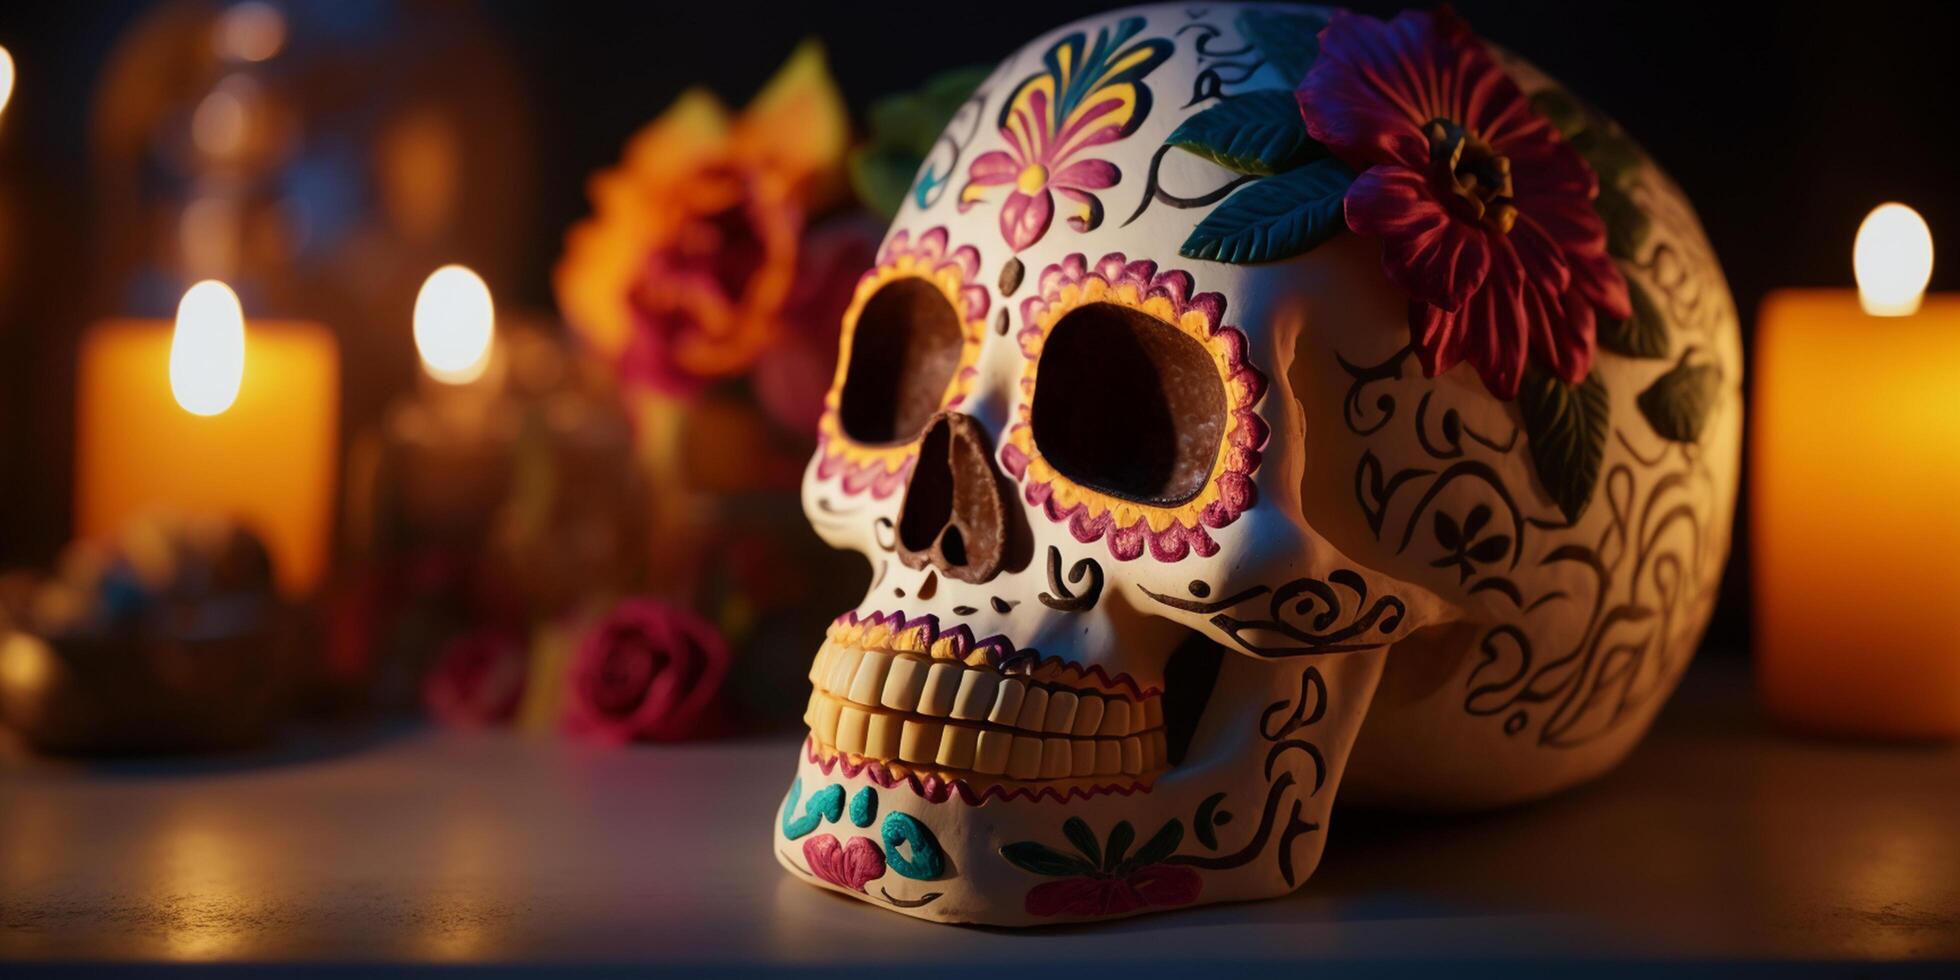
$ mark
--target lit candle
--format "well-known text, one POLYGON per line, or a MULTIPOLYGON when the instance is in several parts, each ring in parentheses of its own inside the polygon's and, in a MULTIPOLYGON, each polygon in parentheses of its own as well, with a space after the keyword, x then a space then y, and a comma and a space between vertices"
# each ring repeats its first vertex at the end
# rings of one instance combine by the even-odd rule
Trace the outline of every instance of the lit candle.
POLYGON ((426 375, 447 386, 465 386, 484 378, 491 363, 495 336, 495 309, 487 284, 473 271, 461 265, 446 265, 429 275, 418 293, 412 319, 414 340, 426 375))
POLYGON ((1876 209, 1861 227, 1853 253, 1859 291, 1799 290, 1774 292, 1762 306, 1756 344, 1752 512, 1756 664, 1761 695, 1773 716, 1810 730, 1881 737, 1960 738, 1960 499, 1960 295, 1924 296, 1932 265, 1932 241, 1923 219, 1900 204, 1876 209))
POLYGON ((103 536, 118 533, 130 520, 153 511, 231 516, 254 529, 268 545, 283 593, 301 596, 317 584, 325 570, 337 472, 338 352, 329 330, 312 323, 253 321, 248 328, 237 297, 222 283, 209 279, 192 287, 181 300, 175 325, 151 320, 111 320, 88 330, 82 341, 78 371, 75 516, 80 535, 103 536))
POLYGON ((15 84, 16 72, 15 64, 10 52, 4 46, 0 46, 0 113, 4 111, 11 98, 15 84))
POLYGON ((487 285, 475 272, 457 264, 436 269, 423 283, 413 311, 412 330, 424 377, 418 394, 393 406, 387 419, 385 475, 376 474, 381 486, 360 489, 356 505, 378 507, 389 519, 356 519, 357 537, 383 528, 405 532, 413 540, 477 546, 505 495, 516 421, 504 396, 506 366, 496 334, 494 305, 487 285))

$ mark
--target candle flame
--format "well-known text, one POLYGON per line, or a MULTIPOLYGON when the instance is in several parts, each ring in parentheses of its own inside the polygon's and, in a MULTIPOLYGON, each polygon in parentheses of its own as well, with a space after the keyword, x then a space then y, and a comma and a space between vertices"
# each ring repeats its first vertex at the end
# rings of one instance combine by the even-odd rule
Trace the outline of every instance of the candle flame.
POLYGON ((467 384, 482 376, 489 365, 494 335, 494 306, 488 287, 478 275, 466 267, 452 264, 439 268, 426 279, 418 295, 413 314, 413 335, 424 369, 439 382, 456 385, 467 384))
POLYGON ((16 75, 15 63, 10 53, 4 46, 0 46, 0 112, 4 110, 10 100, 15 85, 16 75))
POLYGON ((1933 245, 1929 228, 1921 216, 1910 207, 1897 203, 1885 203, 1874 209, 1861 224, 1855 240, 1853 262, 1861 305, 1867 313, 1876 316, 1909 316, 1918 310, 1930 280, 1933 261, 1933 245))
POLYGON ((239 394, 245 363, 245 323, 238 297, 228 286, 216 280, 204 280, 192 286, 180 301, 170 353, 169 366, 172 395, 181 407, 195 415, 214 416, 229 410, 239 394))

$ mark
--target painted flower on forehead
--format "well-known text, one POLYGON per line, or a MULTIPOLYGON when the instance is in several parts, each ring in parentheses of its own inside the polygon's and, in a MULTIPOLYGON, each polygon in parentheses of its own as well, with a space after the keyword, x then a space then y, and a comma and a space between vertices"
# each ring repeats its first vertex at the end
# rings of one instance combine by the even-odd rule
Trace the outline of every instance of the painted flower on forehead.
MULTIPOLYGON (((818 45, 801 46, 744 111, 733 115, 710 93, 691 89, 631 140, 619 167, 596 174, 589 189, 595 215, 572 230, 553 280, 562 311, 583 342, 617 367, 626 382, 667 394, 688 395, 713 380, 744 374, 765 354, 804 327, 797 314, 800 256, 807 217, 831 203, 841 191, 850 125, 818 45)), ((834 330, 834 311, 818 327, 834 330)))
POLYGON ((1296 93, 1308 133, 1359 174, 1344 196, 1345 219, 1351 230, 1382 240, 1384 270, 1412 296, 1409 318, 1413 342, 1426 374, 1436 376, 1462 361, 1471 364, 1493 395, 1515 399, 1528 364, 1536 362, 1569 383, 1581 382, 1592 368, 1597 318, 1630 316, 1627 284, 1606 250, 1605 226, 1591 206, 1599 186, 1593 171, 1496 62, 1489 51, 1452 12, 1411 12, 1388 21, 1338 12, 1320 35, 1320 52, 1296 93))
POLYGON ((973 159, 957 205, 962 213, 972 208, 997 188, 1008 187, 997 218, 1004 241, 1017 253, 1045 236, 1054 217, 1059 195, 1068 226, 1079 233, 1096 229, 1103 219, 1103 206, 1097 192, 1113 188, 1122 177, 1117 165, 1094 154, 1097 148, 1124 138, 1141 126, 1152 106, 1152 94, 1142 80, 1171 55, 1172 44, 1163 38, 1137 39, 1147 24, 1143 17, 1128 17, 1111 28, 1098 29, 1093 44, 1082 31, 1064 36, 1045 52, 1041 69, 1020 82, 1003 105, 996 125, 1006 148, 982 153, 973 159))

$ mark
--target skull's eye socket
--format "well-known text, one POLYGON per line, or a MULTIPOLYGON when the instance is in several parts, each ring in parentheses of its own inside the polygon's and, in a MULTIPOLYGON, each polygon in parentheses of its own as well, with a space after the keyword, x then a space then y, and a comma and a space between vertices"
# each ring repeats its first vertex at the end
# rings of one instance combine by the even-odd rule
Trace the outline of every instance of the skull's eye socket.
POLYGON ((893 280, 878 290, 864 306, 853 328, 850 358, 839 403, 839 421, 846 436, 860 443, 873 445, 907 441, 917 436, 941 404, 961 358, 962 332, 958 314, 935 285, 918 277, 893 280))
POLYGON ((1067 313, 1050 331, 1039 358, 1031 412, 1032 433, 1040 452, 1055 470, 1077 484, 1140 503, 1165 506, 1183 503, 1198 495, 1208 482, 1226 425, 1227 399, 1222 381, 1205 346, 1165 321, 1113 304, 1090 304, 1067 313))

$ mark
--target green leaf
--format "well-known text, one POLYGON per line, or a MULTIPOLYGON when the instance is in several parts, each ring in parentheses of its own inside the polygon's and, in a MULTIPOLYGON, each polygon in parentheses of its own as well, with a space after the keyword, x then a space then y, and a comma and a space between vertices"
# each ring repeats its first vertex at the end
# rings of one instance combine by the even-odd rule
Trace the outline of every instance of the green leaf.
POLYGON ((1085 821, 1078 817, 1072 817, 1063 824, 1063 831, 1070 841, 1084 856, 1090 865, 1100 867, 1101 863, 1101 852, 1096 837, 1085 821))
POLYGON ((1186 119, 1165 141, 1240 173, 1272 175, 1326 155, 1324 147, 1309 138, 1297 101, 1291 92, 1278 90, 1259 90, 1228 98, 1186 119))
POLYGON ((1325 159, 1252 183, 1233 194, 1202 220, 1179 249, 1183 256, 1239 264, 1273 261, 1303 254, 1344 228, 1342 201, 1354 175, 1335 159, 1325 159))
POLYGON ((986 77, 987 69, 969 66, 935 75, 914 91, 888 96, 872 104, 867 114, 867 140, 848 154, 847 167, 854 192, 864 203, 889 217, 896 213, 922 164, 953 115, 986 77))
POLYGON ((1598 120, 1588 129, 1570 138, 1572 144, 1598 176, 1601 186, 1627 190, 1636 182, 1645 162, 1638 149, 1613 123, 1598 120))
POLYGON ((1250 9, 1240 13, 1235 21, 1238 30, 1282 76, 1289 86, 1297 86, 1305 77, 1319 51, 1318 34, 1327 24, 1326 18, 1313 14, 1262 9, 1250 9))
POLYGON ((1001 848, 1002 856, 1012 864, 1037 875, 1066 877, 1094 874, 1098 869, 1078 859, 1069 857, 1035 841, 1025 841, 1006 845, 1001 848))
POLYGON ((1719 367, 1712 365, 1689 365, 1684 360, 1662 375, 1636 398, 1639 408, 1655 431, 1668 440, 1691 443, 1699 441, 1708 415, 1718 396, 1722 376, 1719 367))
POLYGON ((1159 863, 1174 853, 1183 837, 1183 829, 1180 820, 1171 819, 1148 841, 1114 871, 1120 875, 1136 869, 1159 863))
POLYGON ((1553 85, 1534 94, 1530 98, 1533 108, 1550 122, 1566 140, 1571 140, 1586 129, 1589 123, 1588 115, 1582 104, 1565 89, 1553 85))
POLYGON ((1123 862, 1125 854, 1134 840, 1134 829, 1128 821, 1120 821, 1111 829, 1104 864, 1105 869, 1118 866, 1123 862))
POLYGON ((1598 342, 1601 347, 1626 356, 1640 358, 1664 358, 1670 354, 1671 341, 1666 322, 1649 293, 1632 276, 1625 276, 1633 315, 1623 320, 1602 317, 1598 323, 1598 342))
POLYGON ((1542 486, 1568 520, 1576 522, 1588 504, 1598 480, 1610 423, 1610 400, 1596 371, 1578 385, 1569 384, 1550 373, 1534 367, 1526 373, 1519 395, 1530 455, 1542 486))
POLYGON ((1602 183, 1594 205, 1606 226, 1608 252, 1614 256, 1629 260, 1637 259, 1651 232, 1651 218, 1626 193, 1614 187, 1602 183))
POLYGON ((866 148, 852 150, 848 160, 848 169, 853 191, 860 200, 886 218, 895 216, 912 184, 922 160, 918 157, 866 148))

